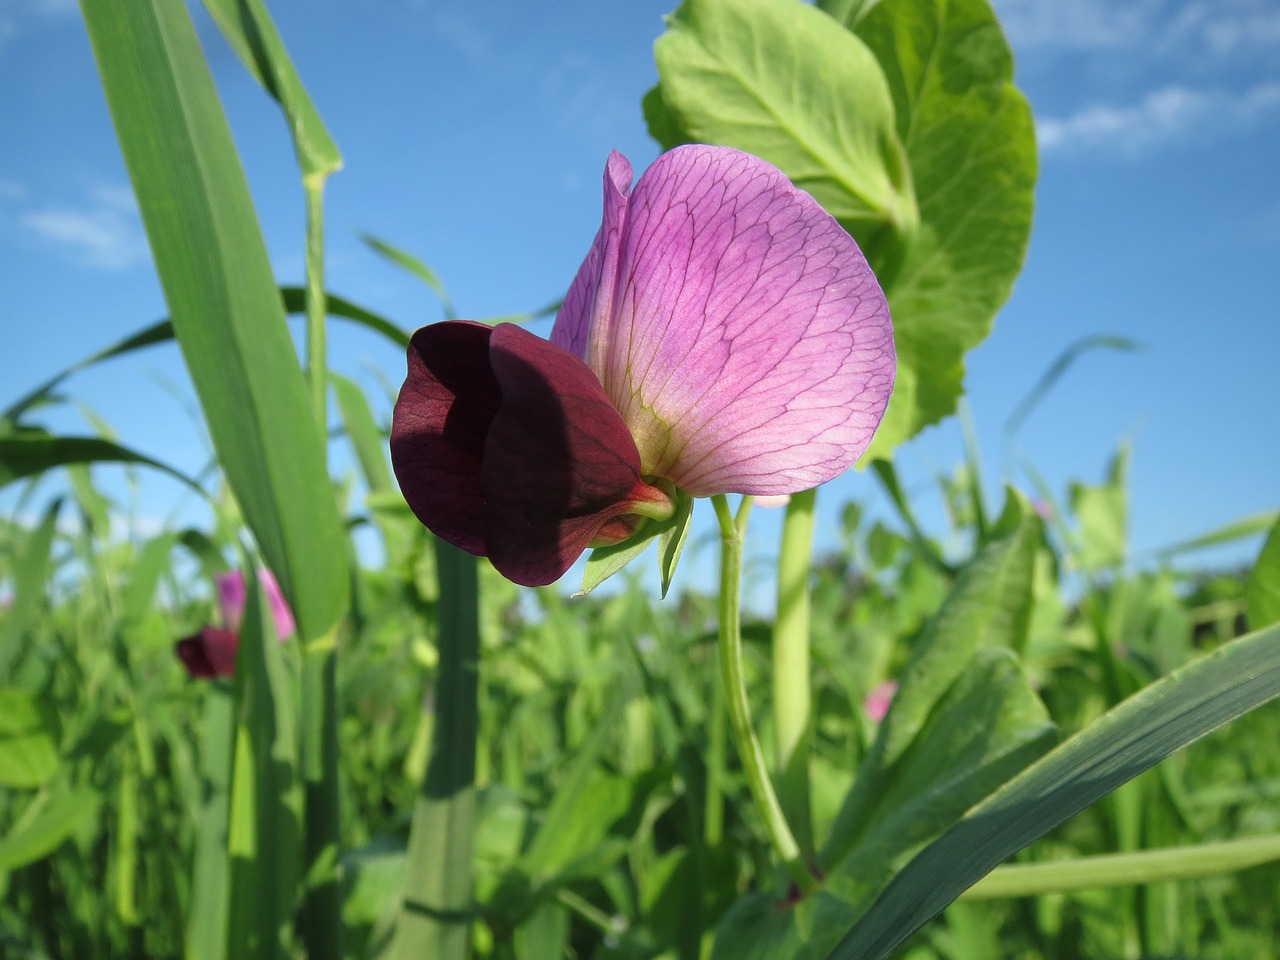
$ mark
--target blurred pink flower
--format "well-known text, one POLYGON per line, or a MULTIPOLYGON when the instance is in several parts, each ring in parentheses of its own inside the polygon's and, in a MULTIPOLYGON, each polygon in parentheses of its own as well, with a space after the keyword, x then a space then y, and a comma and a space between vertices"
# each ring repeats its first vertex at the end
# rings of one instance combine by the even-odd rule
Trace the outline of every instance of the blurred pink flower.
MULTIPOLYGON (((196 634, 176 642, 176 653, 192 677, 205 679, 233 675, 238 644, 238 631, 242 621, 247 600, 246 582, 243 573, 238 570, 215 577, 223 627, 206 626, 196 634)), ((269 604, 279 640, 285 641, 296 631, 295 621, 273 574, 264 568, 258 575, 269 604)))
POLYGON ((864 703, 864 708, 868 717, 877 724, 883 720, 898 689, 898 681, 886 680, 874 687, 866 696, 864 703))

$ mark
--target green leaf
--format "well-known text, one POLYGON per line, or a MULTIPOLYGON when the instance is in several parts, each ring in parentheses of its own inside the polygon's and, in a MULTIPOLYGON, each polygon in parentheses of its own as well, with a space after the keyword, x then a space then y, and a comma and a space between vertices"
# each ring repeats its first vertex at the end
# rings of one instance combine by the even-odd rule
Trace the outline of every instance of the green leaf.
POLYGON ((1247 622, 1252 629, 1259 629, 1280 622, 1280 519, 1273 525, 1250 575, 1246 588, 1247 622))
POLYGON ((939 699, 908 750, 892 766, 877 767, 874 754, 859 772, 858 790, 871 798, 861 804, 856 840, 828 870, 822 888, 793 907, 778 907, 786 900, 778 893, 740 905, 722 920, 717 932, 716 957, 799 955, 802 946, 822 957, 837 939, 846 917, 864 912, 910 853, 943 833, 973 805, 1044 753, 1052 744, 1055 728, 1010 651, 990 648, 979 651, 949 689, 939 699), (772 952, 754 946, 755 942, 770 943, 772 952))
POLYGON ((1016 897, 1030 897, 1083 890, 1150 884, 1166 881, 1194 879, 1236 872, 1280 859, 1280 833, 1221 841, 1119 854, 1107 854, 1064 860, 999 866, 960 896, 960 900, 981 900, 1016 897))
POLYGON ((401 267, 420 279, 432 290, 441 302, 446 319, 456 319, 458 315, 446 288, 433 269, 420 259, 402 249, 369 234, 362 234, 361 238, 369 247, 389 261, 401 267))
POLYGON ((359 387, 352 380, 330 371, 329 376, 348 435, 370 491, 392 491, 396 490, 386 459, 386 439, 375 421, 367 399, 359 387))
POLYGON ((344 536, 326 467, 325 437, 312 409, 246 183, 217 96, 185 6, 158 0, 125 0, 110 4, 86 1, 82 8, 175 330, 202 405, 219 460, 267 562, 283 586, 305 639, 326 635, 346 609, 348 583, 344 536))
POLYGON ((94 437, 74 437, 54 436, 38 431, 25 431, 0 438, 0 486, 58 467, 91 463, 135 463, 154 467, 179 480, 202 496, 206 496, 198 482, 172 467, 112 441, 94 437))
POLYGON ((302 786, 299 762, 297 675, 285 661, 285 647, 278 641, 273 618, 257 577, 246 561, 246 607, 240 628, 235 670, 235 739, 230 786, 228 840, 229 867, 228 956, 249 958, 287 956, 297 903, 302 832, 302 786))
POLYGON ((0 688, 0 787, 27 789, 38 787, 47 782, 58 769, 58 731, 56 715, 27 691, 16 688, 0 688))
POLYGON ((147 541, 138 553, 130 571, 129 579, 124 591, 122 601, 122 617, 127 624, 138 625, 152 607, 156 589, 160 576, 169 565, 169 554, 179 538, 176 532, 165 532, 147 541))
POLYGON ((0 841, 0 873, 11 871, 44 858, 97 817, 100 801, 99 793, 90 788, 78 788, 60 792, 51 796, 39 795, 0 841))
POLYGON ((515 956, 522 960, 561 960, 565 957, 570 931, 569 914, 565 907, 556 902, 545 901, 538 904, 530 916, 515 929, 513 937, 515 956))
POLYGON ((665 599, 671 584, 691 526, 693 499, 682 491, 677 491, 676 512, 670 521, 662 524, 659 536, 659 552, 661 583, 661 597, 665 599))
POLYGON ((686 0, 668 20, 668 30, 654 46, 661 85, 644 103, 650 132, 668 149, 682 142, 720 143, 744 149, 778 166, 856 236, 867 236, 887 224, 898 230, 910 230, 918 217, 904 153, 894 128, 893 106, 883 73, 864 44, 849 32, 831 28, 831 20, 809 5, 789 0, 686 0))
POLYGON ((880 960, 1001 861, 1164 758, 1224 724, 1280 696, 1280 627, 1273 626, 1230 642, 1140 691, 1019 774, 974 808, 938 840, 926 847, 897 875, 869 911, 852 927, 831 955, 832 960, 880 960))
POLYGON ((1070 491, 1071 508, 1077 519, 1078 533, 1074 558, 1084 572, 1095 573, 1121 565, 1127 555, 1127 483, 1129 451, 1125 444, 1117 451, 1109 466, 1107 479, 1100 485, 1073 484, 1070 491))
POLYGON ((632 537, 619 543, 593 549, 588 555, 581 587, 573 596, 585 596, 644 552, 654 540, 658 540, 662 598, 666 596, 687 537, 692 515, 692 499, 678 489, 674 494, 674 513, 663 521, 645 520, 632 537))
POLYGON ((13 661, 19 654, 24 634, 34 626, 42 613, 51 565, 51 551, 56 532, 56 523, 63 501, 59 498, 49 504, 39 525, 27 534, 18 550, 12 566, 12 575, 14 587, 13 603, 0 625, 0 676, 7 676, 13 661))
POLYGON ((1218 527, 1205 533, 1160 549, 1155 553, 1159 558, 1166 559, 1182 554, 1219 546, 1267 533, 1280 519, 1280 510, 1271 510, 1245 517, 1218 527))
POLYGON ((898 378, 888 411, 866 456, 885 457, 898 443, 952 413, 963 388, 964 354, 986 338, 1022 267, 1030 232, 1037 163, 1034 127, 1029 105, 1012 83, 1013 58, 988 0, 883 0, 857 22, 856 32, 879 60, 892 95, 898 132, 908 157, 920 223, 899 251, 867 250, 890 300, 898 358, 898 378))
POLYGON ((233 742, 236 730, 234 696, 228 685, 219 682, 205 692, 200 753, 201 804, 195 818, 195 849, 191 872, 191 905, 187 920, 185 943, 187 960, 227 960, 226 945, 228 930, 229 870, 230 856, 228 846, 229 791, 233 742))
POLYGON ((944 603, 922 633, 902 674, 891 710, 882 723, 868 764, 888 768, 905 752, 929 718, 938 701, 968 667, 974 655, 983 645, 1020 649, 1029 626, 1035 551, 1040 538, 1040 522, 1021 496, 1010 489, 1003 514, 992 528, 990 538, 958 577, 944 603))
POLYGON ((630 788, 623 778, 606 775, 599 767, 599 760, 614 735, 628 697, 616 695, 587 740, 579 746, 573 759, 519 863, 520 871, 537 883, 545 882, 561 871, 567 869, 574 859, 585 856, 605 838, 612 823, 623 813, 630 802, 630 788))
MULTIPOLYGON (((0 425, 6 421, 15 422, 26 412, 48 399, 56 387, 73 374, 93 366, 100 362, 152 346, 167 343, 175 339, 171 322, 165 318, 126 338, 73 364, 10 405, 0 416, 0 425)), ((352 321, 382 335, 403 348, 407 348, 410 335, 390 321, 344 298, 331 293, 325 293, 326 311, 332 316, 352 321)), ((287 312, 291 314, 305 314, 305 289, 294 286, 284 286, 279 288, 287 312)), ((554 312, 559 307, 557 303, 549 311, 554 312)), ((546 311, 541 312, 530 317, 542 316, 546 311)))
POLYGON ((341 155, 302 83, 264 4, 259 0, 206 0, 204 5, 251 74, 276 100, 285 112, 300 167, 305 177, 324 178, 342 166, 341 155))
POLYGON ((1072 365, 1084 354, 1093 350, 1104 349, 1131 353, 1139 349, 1138 341, 1115 335, 1100 334, 1083 337, 1073 342, 1056 358, 1030 391, 1023 398, 1005 422, 1004 433, 1008 437, 1014 434, 1036 406, 1042 401, 1072 365))

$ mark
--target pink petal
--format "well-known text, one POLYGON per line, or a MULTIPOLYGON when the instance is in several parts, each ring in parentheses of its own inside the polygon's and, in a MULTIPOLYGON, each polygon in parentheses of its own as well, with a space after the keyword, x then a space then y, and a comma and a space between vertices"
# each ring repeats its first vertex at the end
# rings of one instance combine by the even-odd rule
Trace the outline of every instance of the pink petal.
POLYGON ((895 680, 887 680, 882 682, 867 693, 864 704, 864 708, 869 718, 874 722, 879 723, 886 715, 899 686, 895 680))
MULTIPOLYGON (((232 631, 239 631, 242 622, 246 601, 246 587, 243 572, 237 570, 218 575, 215 580, 224 627, 232 631)), ((271 609, 278 638, 284 640, 292 636, 296 629, 296 623, 272 572, 264 568, 258 574, 271 609)))
POLYGON ((587 356, 593 318, 603 318, 605 324, 611 316, 621 238, 626 214, 627 198, 633 175, 632 167, 625 157, 615 150, 610 153, 604 174, 604 208, 603 221, 590 250, 568 291, 558 313, 551 335, 551 341, 581 359, 590 363, 587 356))
POLYGON ((227 573, 219 574, 214 578, 224 627, 232 631, 237 631, 241 624, 246 603, 246 587, 243 572, 237 569, 227 573))
POLYGON ((277 635, 280 640, 285 640, 292 636, 296 629, 296 623, 276 579, 270 570, 265 568, 259 571, 258 575, 270 607, 277 635))
POLYGON ((696 497, 729 492, 776 496, 814 487, 846 470, 866 448, 884 412, 893 385, 895 358, 888 305, 857 244, 809 195, 795 188, 779 170, 759 159, 729 148, 691 145, 664 153, 642 176, 626 202, 617 287, 607 298, 597 292, 589 361, 637 441, 644 473, 668 478, 696 497))

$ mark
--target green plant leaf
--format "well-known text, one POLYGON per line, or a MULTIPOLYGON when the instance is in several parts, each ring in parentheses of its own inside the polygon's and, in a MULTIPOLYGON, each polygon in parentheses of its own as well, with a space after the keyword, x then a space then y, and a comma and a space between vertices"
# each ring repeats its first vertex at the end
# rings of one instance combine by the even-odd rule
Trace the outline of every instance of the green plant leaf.
POLYGON ((265 558, 288 597, 304 638, 325 636, 346 610, 348 583, 344 536, 326 467, 325 437, 312 409, 246 183, 220 105, 185 6, 157 0, 127 0, 108 4, 86 1, 82 8, 175 330, 203 408, 218 457, 265 558))
POLYGON ((41 615, 50 578, 51 556, 58 517, 63 501, 57 497, 47 508, 39 525, 25 535, 13 561, 12 572, 14 591, 12 604, 0 625, 0 676, 8 676, 11 664, 19 654, 24 636, 36 623, 41 615))
POLYGON ((440 300, 446 319, 456 319, 458 315, 446 288, 433 269, 417 257, 400 248, 372 235, 362 233, 361 238, 365 244, 388 261, 401 267, 424 282, 440 300))
POLYGON ((304 87, 264 4, 259 0, 205 0, 204 5, 251 74, 280 105, 285 113, 300 167, 305 177, 325 177, 343 166, 341 155, 304 87))
POLYGON ((0 438, 0 486, 58 467, 92 463, 134 463, 154 467, 177 479, 204 497, 205 493, 197 481, 167 465, 112 441, 94 437, 75 437, 55 436, 39 431, 25 431, 0 438))
POLYGON ((1001 861, 1138 774, 1225 723, 1280 696, 1280 627, 1274 626, 1230 642, 1147 687, 1044 756, 968 812, 963 819, 915 857, 891 882, 868 912, 855 923, 831 955, 832 960, 880 960, 1001 861))
POLYGON ((168 566, 170 552, 179 539, 176 532, 164 532, 148 540, 138 552, 122 597, 122 617, 126 624, 133 625, 140 623, 151 608, 160 576, 168 566))
POLYGON ((229 795, 228 853, 229 857, 228 956, 251 958, 287 957, 298 903, 303 806, 299 758, 297 670, 286 663, 285 648, 277 639, 273 617, 260 585, 249 564, 244 562, 247 600, 241 625, 235 668, 235 736, 229 795))
POLYGON ((1109 466, 1106 480, 1100 485, 1072 484, 1070 491, 1070 505, 1077 520, 1078 530, 1074 559, 1085 573, 1095 573, 1122 565, 1127 555, 1128 490, 1127 485, 1129 450, 1127 445, 1122 445, 1113 457, 1109 466))
POLYGON ((1272 527, 1249 577, 1246 590, 1247 621, 1251 629, 1260 629, 1280 621, 1280 519, 1272 527))
MULTIPOLYGON (((0 423, 18 421, 23 414, 49 399, 53 391, 69 376, 106 360, 174 340, 173 324, 167 319, 157 322, 130 336, 69 366, 10 405, 0 416, 0 423)), ((403 348, 407 348, 410 335, 390 321, 344 298, 331 293, 325 293, 326 310, 332 316, 352 321, 382 335, 403 348)), ((294 286, 281 286, 280 292, 286 311, 291 314, 305 314, 305 289, 294 286)), ((558 309, 558 304, 550 310, 558 309)))
POLYGON ((0 873, 13 870, 42 859, 96 818, 101 800, 100 795, 92 788, 77 788, 50 795, 38 795, 0 842, 0 873))
POLYGON ((1155 552, 1158 557, 1166 559, 1179 555, 1255 537, 1268 532, 1280 519, 1280 510, 1271 510, 1251 515, 1223 525, 1200 535, 1170 545, 1155 552))
POLYGON ((57 717, 47 705, 43 705, 30 692, 17 688, 0 688, 0 787, 29 789, 41 786, 53 776, 58 767, 58 734, 57 717))
POLYGON ((808 5, 790 0, 686 0, 668 20, 668 31, 654 44, 660 84, 644 101, 651 134, 668 149, 682 142, 720 143, 744 149, 776 165, 859 238, 872 234, 887 224, 898 230, 910 230, 918 219, 904 152, 894 128, 893 106, 883 73, 864 44, 848 31, 832 30, 830 19, 808 5))
POLYGON ((357 384, 349 379, 331 371, 329 376, 348 435, 370 491, 392 491, 396 490, 386 458, 387 440, 375 421, 367 399, 357 384))
POLYGON ((669 522, 662 524, 659 536, 659 552, 661 587, 661 598, 665 599, 669 590, 691 526, 693 503, 693 499, 678 489, 677 494, 676 512, 669 522))
POLYGON ((898 134, 907 152, 920 223, 901 248, 884 254, 874 248, 867 250, 890 300, 898 358, 898 377, 891 403, 867 455, 884 457, 900 442, 953 412, 963 388, 964 355, 989 335, 996 312, 1005 301, 1022 267, 1030 233, 1037 160, 1031 109, 1012 81, 1014 61, 988 0, 883 0, 857 21, 856 32, 877 58, 892 94, 898 134))

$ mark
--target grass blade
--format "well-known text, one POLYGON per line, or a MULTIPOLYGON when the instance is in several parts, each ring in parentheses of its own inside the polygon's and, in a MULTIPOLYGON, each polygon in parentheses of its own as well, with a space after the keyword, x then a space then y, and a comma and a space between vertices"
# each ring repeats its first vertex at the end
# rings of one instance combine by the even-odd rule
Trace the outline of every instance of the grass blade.
POLYGON ((348 583, 343 533, 325 464, 325 440, 310 403, 245 179, 215 90, 185 6, 157 0, 83 1, 82 8, 175 330, 203 408, 218 457, 262 551, 289 598, 304 639, 325 635, 346 609, 348 583))
POLYGON ((1280 626, 1239 638, 1143 689, 1022 772, 973 809, 958 824, 914 858, 842 940, 830 956, 834 960, 876 960, 889 956, 892 950, 1000 862, 1084 808, 1169 755, 1224 724, 1280 696, 1280 626))

